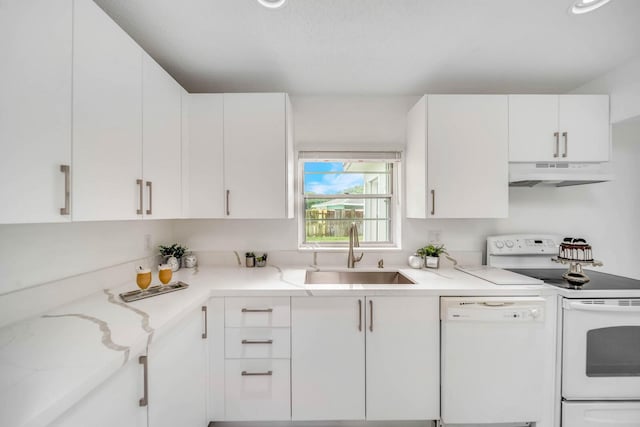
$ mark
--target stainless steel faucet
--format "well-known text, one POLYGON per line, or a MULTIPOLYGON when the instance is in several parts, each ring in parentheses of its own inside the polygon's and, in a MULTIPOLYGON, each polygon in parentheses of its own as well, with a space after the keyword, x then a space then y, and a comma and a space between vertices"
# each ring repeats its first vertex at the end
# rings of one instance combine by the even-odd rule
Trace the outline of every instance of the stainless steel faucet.
POLYGON ((349 228, 349 246, 347 266, 349 268, 354 268, 356 263, 361 261, 363 257, 364 253, 361 253, 359 257, 356 257, 354 253, 354 247, 359 247, 359 242, 357 225, 354 221, 349 228))

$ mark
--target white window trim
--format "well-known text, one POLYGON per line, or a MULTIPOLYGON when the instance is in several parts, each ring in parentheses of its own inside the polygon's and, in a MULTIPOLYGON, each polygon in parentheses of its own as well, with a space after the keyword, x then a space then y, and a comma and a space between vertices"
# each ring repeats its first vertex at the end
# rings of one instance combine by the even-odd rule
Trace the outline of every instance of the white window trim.
POLYGON ((316 159, 324 161, 365 160, 380 160, 393 162, 391 207, 390 211, 392 243, 361 243, 358 252, 371 252, 402 251, 402 195, 400 190, 403 188, 402 181, 403 174, 402 169, 403 164, 401 151, 313 151, 296 151, 296 158, 297 175, 296 184, 296 209, 298 213, 298 250, 310 252, 343 252, 349 249, 347 243, 333 245, 313 243, 305 243, 305 230, 304 173, 303 162, 316 159))

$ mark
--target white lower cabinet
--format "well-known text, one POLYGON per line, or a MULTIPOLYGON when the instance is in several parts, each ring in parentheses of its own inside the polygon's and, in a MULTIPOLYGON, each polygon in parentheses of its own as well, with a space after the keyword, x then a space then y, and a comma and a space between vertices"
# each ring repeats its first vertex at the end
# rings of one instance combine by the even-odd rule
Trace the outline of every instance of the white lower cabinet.
POLYGON ((207 312, 199 307, 190 313, 170 331, 151 344, 148 350, 148 375, 149 397, 148 409, 149 427, 202 427, 207 425, 206 405, 207 369, 206 329, 204 325, 207 312))
POLYGON ((290 308, 290 297, 228 297, 226 298, 212 298, 208 305, 211 311, 208 326, 211 334, 210 353, 209 394, 209 421, 286 421, 291 419, 290 308))
POLYGON ((293 297, 291 301, 292 342, 292 420, 361 420, 365 418, 365 370, 364 297, 293 297))
POLYGON ((290 419, 290 361, 286 359, 233 359, 225 361, 225 420, 230 421, 252 421, 285 420, 290 419))
POLYGON ((439 364, 439 309, 437 297, 367 297, 366 372, 366 420, 431 420, 439 418, 440 401, 439 364))
POLYGON ((97 427, 147 427, 147 408, 140 405, 140 400, 144 395, 144 371, 142 366, 139 362, 139 356, 131 358, 117 373, 91 392, 52 423, 48 427, 84 427, 88 426, 97 427))
POLYGON ((303 297, 291 299, 292 331, 292 419, 299 420, 430 420, 439 418, 439 325, 438 297, 303 297))

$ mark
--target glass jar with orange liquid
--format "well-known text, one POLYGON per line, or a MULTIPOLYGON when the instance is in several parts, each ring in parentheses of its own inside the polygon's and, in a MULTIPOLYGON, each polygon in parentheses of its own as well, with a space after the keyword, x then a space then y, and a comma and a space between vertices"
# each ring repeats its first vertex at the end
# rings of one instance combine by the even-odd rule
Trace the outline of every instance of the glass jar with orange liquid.
POLYGON ((172 276, 172 268, 170 265, 166 264, 162 264, 158 266, 158 274, 160 282, 164 285, 168 284, 171 280, 172 276))
POLYGON ((136 282, 137 286, 141 289, 143 293, 147 292, 146 290, 151 283, 152 277, 150 269, 139 266, 137 269, 136 282))

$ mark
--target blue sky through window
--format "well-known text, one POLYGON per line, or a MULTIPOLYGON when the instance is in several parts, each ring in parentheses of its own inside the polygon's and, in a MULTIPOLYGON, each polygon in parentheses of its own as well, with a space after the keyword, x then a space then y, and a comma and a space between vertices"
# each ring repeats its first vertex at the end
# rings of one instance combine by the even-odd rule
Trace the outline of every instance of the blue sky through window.
POLYGON ((304 162, 304 193, 308 194, 312 193, 317 194, 344 194, 345 190, 351 189, 354 187, 364 185, 364 174, 341 174, 344 170, 344 162, 304 162))

